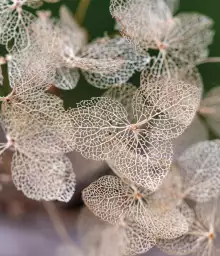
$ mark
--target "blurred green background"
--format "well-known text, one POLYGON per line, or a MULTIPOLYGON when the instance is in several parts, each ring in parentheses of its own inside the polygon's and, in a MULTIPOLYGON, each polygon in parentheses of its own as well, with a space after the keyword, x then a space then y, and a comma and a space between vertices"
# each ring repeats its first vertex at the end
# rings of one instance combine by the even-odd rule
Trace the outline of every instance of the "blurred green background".
MULTIPOLYGON (((83 25, 87 30, 89 34, 89 39, 90 41, 98 37, 102 37, 106 33, 110 34, 114 33, 114 21, 111 16, 109 12, 109 8, 110 0, 90 0, 89 7, 83 25)), ((179 12, 186 11, 194 11, 210 16, 215 22, 214 28, 216 33, 213 45, 210 46, 210 56, 220 56, 220 0, 180 0, 180 7, 179 12)), ((104 91, 93 87, 90 85, 81 77, 80 81, 76 88, 70 91, 66 91, 62 92, 64 98, 65 106, 68 107, 74 107, 76 103, 83 99, 88 99, 93 96, 97 96, 101 95, 104 91)), ((215 64, 205 64, 200 66, 199 69, 204 81, 205 87, 205 91, 208 91, 212 87, 220 85, 220 64, 213 63, 215 64)), ((42 9, 48 9, 52 10, 54 15, 58 15, 59 6, 63 4, 67 5, 71 10, 74 16, 80 0, 61 0, 61 3, 51 4, 45 4, 42 9)), ((138 85, 139 82, 137 77, 131 81, 134 81, 138 85)), ((7 89, 4 89, 4 93, 6 93, 7 89)))

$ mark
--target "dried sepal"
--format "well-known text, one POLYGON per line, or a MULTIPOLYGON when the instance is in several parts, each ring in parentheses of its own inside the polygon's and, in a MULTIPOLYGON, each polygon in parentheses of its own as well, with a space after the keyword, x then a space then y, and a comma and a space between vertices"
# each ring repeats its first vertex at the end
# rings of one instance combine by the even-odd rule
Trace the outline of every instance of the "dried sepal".
POLYGON ((149 199, 155 208, 156 208, 162 211, 165 211, 177 207, 175 206, 180 206, 183 202, 181 196, 183 184, 182 178, 177 168, 176 169, 174 164, 173 164, 170 169, 170 170, 167 175, 163 180, 161 185, 155 192, 150 195, 149 199))
MULTIPOLYGON (((58 129, 58 124, 56 124, 56 117, 49 119, 49 112, 48 116, 41 112, 37 112, 32 112, 25 105, 19 104, 11 105, 13 104, 5 102, 2 104, 1 123, 7 138, 7 142, 5 146, 11 147, 16 150, 20 151, 25 151, 50 154, 59 154, 72 151, 72 149, 68 142, 68 133, 58 129)), ((65 115, 62 115, 64 128, 65 126, 65 115)))
POLYGON ((208 57, 208 46, 212 43, 214 34, 212 30, 213 21, 209 18, 203 15, 195 13, 191 14, 185 13, 181 13, 175 17, 172 21, 171 26, 165 35, 166 41, 164 41, 163 37, 156 39, 160 42, 157 46, 153 47, 159 50, 159 54, 155 59, 150 68, 151 68, 153 72, 157 72, 158 76, 162 74, 166 74, 170 78, 174 76, 178 76, 179 69, 186 68, 190 68, 195 66, 208 57))
POLYGON ((199 202, 206 202, 218 196, 220 191, 220 168, 219 170, 220 162, 219 163, 220 155, 220 144, 216 141, 203 141, 205 142, 200 142, 194 145, 189 148, 178 158, 177 163, 179 169, 183 178, 183 182, 182 197, 186 197, 199 202))
POLYGON ((172 13, 175 13, 179 7, 180 1, 181 0, 164 0, 167 5, 170 9, 172 13))
POLYGON ((42 48, 38 43, 33 43, 22 52, 13 52, 8 59, 8 70, 10 86, 14 89, 17 95, 21 98, 26 95, 32 90, 37 88, 43 90, 48 89, 55 79, 55 71, 54 64, 53 60, 49 58, 50 46, 50 42, 46 47, 42 48), (38 54, 31 54, 35 52, 38 54))
POLYGON ((56 87, 65 90, 70 90, 75 88, 80 78, 80 75, 77 69, 71 69, 63 67, 56 69, 55 82, 56 87))
POLYGON ((118 101, 124 106, 127 111, 128 115, 128 118, 131 122, 133 119, 133 111, 131 101, 132 98, 137 89, 137 87, 129 83, 126 84, 118 85, 113 86, 103 93, 103 97, 111 98, 112 99, 118 101))
POLYGON ((18 152, 16 151, 13 156, 12 163, 12 178, 15 185, 17 189, 22 191, 26 196, 32 199, 39 200, 57 200, 67 202, 70 200, 75 190, 75 175, 73 171, 71 162, 67 157, 63 155, 39 154, 35 153, 33 154, 26 152, 18 152))
POLYGON ((132 200, 136 201, 135 200, 135 193, 130 186, 126 184, 116 176, 112 176, 104 176, 94 182, 88 187, 83 190, 82 196, 84 202, 91 211, 97 216, 103 220, 108 222, 112 224, 117 224, 126 212, 130 212, 126 215, 133 215, 133 209, 132 200))
POLYGON ((87 81, 94 86, 103 89, 110 87, 114 85, 120 85, 127 82, 132 75, 137 71, 142 71, 150 61, 150 57, 147 55, 142 55, 135 51, 129 43, 123 38, 119 36, 117 36, 113 38, 108 37, 104 38, 98 39, 93 42, 87 46, 85 50, 82 50, 81 57, 86 58, 92 58, 97 59, 101 61, 105 59, 116 59, 114 60, 121 59, 124 61, 120 67, 113 72, 92 73, 90 70, 82 71, 87 81))
POLYGON ((59 12, 60 14, 60 21, 58 24, 64 33, 66 33, 66 39, 67 39, 69 35, 69 39, 70 39, 69 43, 74 45, 76 49, 76 51, 80 50, 83 46, 85 46, 88 40, 88 36, 86 30, 79 26, 77 22, 73 17, 71 10, 70 10, 64 5, 63 4, 60 8, 59 12))
POLYGON ((202 101, 198 113, 204 117, 208 125, 214 133, 218 136, 220 135, 219 129, 220 125, 220 116, 219 112, 220 108, 220 87, 215 87, 210 90, 202 101))
POLYGON ((168 20, 172 19, 172 14, 169 8, 164 1, 156 0, 157 1, 143 0, 134 0, 136 1, 128 0, 125 1, 121 0, 111 0, 110 10, 111 14, 116 20, 119 24, 119 28, 122 35, 128 39, 133 44, 139 49, 143 47, 145 51, 149 48, 156 44, 155 39, 162 34, 166 33, 167 29, 166 25, 168 20))
POLYGON ((174 17, 165 2, 160 0, 156 1, 133 1, 129 0, 125 1, 112 0, 110 10, 112 14, 120 24, 122 34, 130 40, 135 47, 142 52, 147 52, 148 49, 152 49, 159 50, 158 56, 154 60, 150 67, 154 73, 156 72, 159 76, 165 73, 170 78, 176 75, 179 68, 194 67, 202 61, 208 56, 208 46, 212 43, 214 34, 212 30, 213 21, 206 16, 195 13, 181 13, 174 17))
POLYGON ((157 141, 164 140, 168 140, 176 137, 182 133, 191 122, 194 116, 198 106, 200 98, 200 89, 182 81, 173 80, 168 82, 162 81, 150 84, 142 80, 142 87, 136 91, 131 102, 133 110, 133 118, 131 122, 127 111, 120 102, 109 99, 111 98, 102 97, 80 102, 76 111, 73 111, 73 122, 76 129, 75 137, 78 150, 85 156, 89 158, 100 159, 106 159, 118 144, 119 149, 121 144, 125 145, 125 148, 129 148, 136 154, 146 149, 149 145, 149 141, 153 142, 154 138, 157 141))
POLYGON ((190 228, 187 234, 176 239, 166 240, 158 240, 157 245, 161 250, 171 255, 187 255, 191 253, 197 256, 211 256, 218 255, 220 251, 218 244, 218 233, 220 229, 219 223, 219 204, 218 199, 204 204, 199 204, 196 206, 195 213, 196 218, 193 224, 190 228))
POLYGON ((36 17, 31 13, 23 9, 23 5, 26 5, 30 7, 34 7, 41 2, 38 0, 30 0, 25 1, 15 0, 10 1, 8 0, 2 0, 0 4, 0 15, 1 13, 0 22, 1 26, 0 37, 0 43, 6 45, 7 51, 15 50, 19 51, 24 49, 30 42, 30 38, 29 27, 36 17))
POLYGON ((117 256, 128 255, 135 255, 138 253, 142 253, 146 252, 150 249, 155 245, 156 241, 149 228, 147 228, 141 224, 141 222, 137 219, 134 221, 128 218, 122 218, 118 224, 113 226, 107 223, 100 220, 96 217, 90 212, 85 208, 80 215, 78 223, 79 235, 84 252, 85 255, 94 256, 96 255, 101 256, 109 256, 113 254, 117 256))
POLYGON ((176 208, 165 211, 161 211, 156 208, 154 208, 152 204, 148 202, 149 191, 143 189, 132 184, 126 183, 114 176, 104 176, 93 183, 83 191, 83 200, 90 210, 98 217, 113 224, 119 224, 122 218, 122 217, 130 219, 135 223, 137 221, 144 227, 150 231, 155 238, 162 238, 171 239, 180 236, 188 231, 188 223, 183 214, 176 208))
POLYGON ((110 156, 107 162, 112 162, 111 166, 113 171, 118 175, 125 178, 138 185, 148 189, 154 191, 161 185, 168 172, 169 172, 173 157, 173 152, 172 145, 171 141, 167 140, 153 140, 147 137, 145 138, 140 138, 139 144, 128 140, 126 145, 121 143, 118 148, 116 146, 113 152, 110 156))
POLYGON ((152 132, 157 136, 163 133, 166 139, 174 138, 181 134, 188 127, 192 121, 195 115, 199 105, 201 97, 201 88, 196 86, 186 81, 173 79, 169 80, 163 78, 156 82, 149 83, 143 74, 141 81, 141 89, 137 91, 136 95, 134 96, 133 103, 134 114, 137 120, 141 118, 148 121, 149 128, 152 127, 152 132))
POLYGON ((188 148, 193 145, 198 143, 202 141, 207 141, 209 138, 209 131, 207 126, 203 120, 197 115, 196 115, 193 120, 190 126, 185 130, 183 134, 182 134, 174 140, 173 141, 174 160, 181 156, 182 153, 188 148))

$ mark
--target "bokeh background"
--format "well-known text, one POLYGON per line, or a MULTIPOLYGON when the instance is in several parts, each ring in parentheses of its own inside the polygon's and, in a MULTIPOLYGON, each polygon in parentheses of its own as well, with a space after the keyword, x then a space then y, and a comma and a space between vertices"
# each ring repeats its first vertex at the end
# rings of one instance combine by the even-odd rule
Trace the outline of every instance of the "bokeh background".
MULTIPOLYGON (((57 248, 63 243, 59 233, 51 220, 50 214, 45 210, 45 206, 41 202, 37 202, 24 198, 22 194, 16 190, 7 175, 10 169, 10 164, 11 154, 7 154, 3 156, 3 162, 0 163, 0 178, 3 177, 6 181, 0 190, 0 256, 56 256, 57 248)), ((76 195, 68 205, 60 204, 56 204, 57 210, 64 223, 68 228, 69 234, 74 241, 75 233, 78 211, 82 206, 80 199, 80 193, 81 189, 99 176, 109 172, 108 168, 105 164, 83 159, 79 154, 73 153, 70 157, 74 165, 78 182, 76 195)), ((109 12, 109 4, 110 0, 90 0, 89 7, 83 25, 88 32, 90 41, 98 37, 103 37, 106 33, 112 35, 114 32, 114 22, 109 12)), ((210 16, 215 22, 214 28, 216 32, 214 42, 210 47, 210 56, 220 56, 220 0, 181 0, 179 12, 198 12, 210 16)), ((66 107, 74 107, 78 101, 92 97, 101 95, 103 91, 91 86, 81 77, 80 82, 74 90, 61 92, 66 107)), ((213 87, 220 85, 220 64, 215 63, 213 64, 203 64, 198 67, 203 78, 206 92, 213 87)), ((73 15, 75 13, 80 0, 61 0, 61 2, 54 4, 45 4, 42 8, 52 10, 54 17, 58 15, 59 6, 63 4, 67 5, 72 11, 73 15)), ((4 85, 0 90, 0 95, 6 95, 10 90, 7 79, 5 79, 4 85)), ((156 256, 163 255, 160 252, 153 250, 146 255, 151 256, 156 256)), ((139 79, 138 74, 131 79, 138 87, 139 79)), ((0 48, 0 54, 5 55, 4 49, 0 48)), ((61 256, 71 256, 63 254, 61 256)), ((6 66, 3 70, 6 71, 6 66)))

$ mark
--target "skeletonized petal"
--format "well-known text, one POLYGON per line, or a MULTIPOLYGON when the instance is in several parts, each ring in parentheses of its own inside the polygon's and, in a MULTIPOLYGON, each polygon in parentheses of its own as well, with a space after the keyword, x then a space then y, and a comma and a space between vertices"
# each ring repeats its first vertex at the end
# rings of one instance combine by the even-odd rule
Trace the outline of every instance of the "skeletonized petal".
POLYGON ((62 155, 50 155, 30 154, 15 152, 12 162, 12 175, 13 181, 18 190, 20 190, 28 197, 32 199, 39 200, 57 200, 67 202, 70 200, 75 190, 75 175, 73 171, 71 162, 66 156, 62 155))
POLYGON ((59 68, 56 70, 55 81, 55 86, 58 88, 65 90, 70 90, 75 88, 79 80, 80 76, 80 75, 77 69, 71 69, 63 67, 64 68, 59 68))
POLYGON ((177 163, 182 174, 183 180, 183 192, 185 196, 189 198, 198 202, 205 202, 217 197, 220 191, 220 155, 220 144, 216 141, 205 141, 196 144, 192 146, 183 153, 178 159, 177 163))
POLYGON ((95 73, 89 71, 82 71, 87 81, 94 86, 103 89, 107 88, 113 85, 120 85, 127 82, 132 75, 137 71, 142 71, 149 62, 150 58, 148 55, 142 55, 135 51, 129 43, 122 37, 117 36, 111 39, 109 38, 98 39, 88 46, 86 50, 81 53, 84 58, 89 56, 91 58, 97 59, 101 61, 106 58, 107 59, 121 59, 125 61, 117 70, 113 72, 109 72, 95 73))

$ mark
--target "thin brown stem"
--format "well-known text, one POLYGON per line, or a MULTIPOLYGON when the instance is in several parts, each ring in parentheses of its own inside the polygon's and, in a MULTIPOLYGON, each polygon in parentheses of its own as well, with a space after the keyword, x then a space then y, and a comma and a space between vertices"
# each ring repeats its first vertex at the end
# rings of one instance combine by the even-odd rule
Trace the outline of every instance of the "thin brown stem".
POLYGON ((85 19, 88 8, 91 1, 92 0, 80 0, 80 1, 77 8, 76 13, 75 15, 76 19, 80 25, 82 25, 85 19))
POLYGON ((60 215, 54 203, 52 202, 43 202, 44 207, 48 214, 50 218, 53 225, 54 229, 63 242, 67 244, 72 244, 73 242, 70 236, 60 215))

